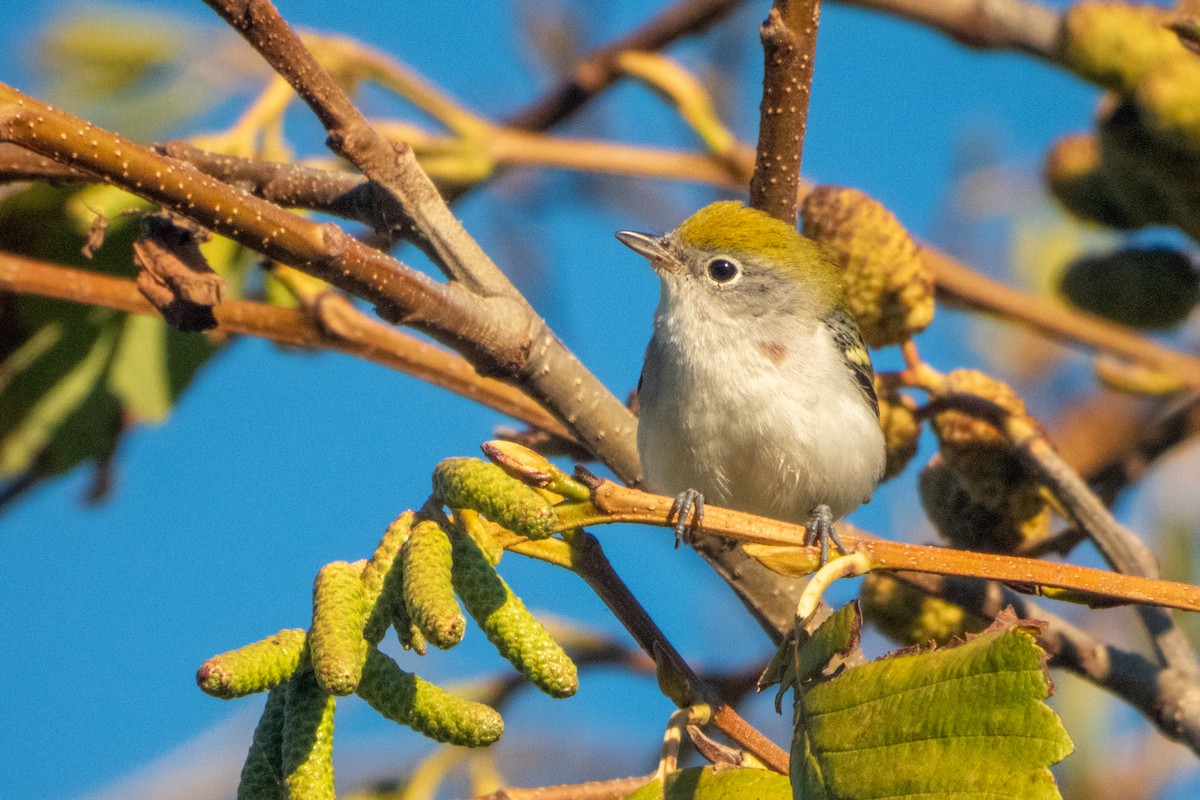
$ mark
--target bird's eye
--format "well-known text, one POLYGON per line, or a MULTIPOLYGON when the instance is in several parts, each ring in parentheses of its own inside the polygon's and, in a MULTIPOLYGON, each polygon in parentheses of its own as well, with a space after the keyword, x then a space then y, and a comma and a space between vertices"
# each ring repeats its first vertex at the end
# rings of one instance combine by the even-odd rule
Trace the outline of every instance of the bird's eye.
POLYGON ((739 267, 733 262, 727 259, 721 258, 716 258, 709 262, 707 268, 709 277, 716 282, 721 283, 725 283, 731 281, 738 275, 739 267))

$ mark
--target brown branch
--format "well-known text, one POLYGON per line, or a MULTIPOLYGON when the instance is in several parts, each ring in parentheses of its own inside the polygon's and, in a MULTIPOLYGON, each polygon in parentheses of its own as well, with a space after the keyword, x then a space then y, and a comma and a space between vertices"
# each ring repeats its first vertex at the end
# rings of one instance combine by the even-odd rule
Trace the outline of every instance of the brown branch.
POLYGON ((357 166, 381 190, 396 201, 406 214, 399 226, 453 281, 450 288, 469 291, 474 300, 487 299, 490 313, 476 313, 469 328, 461 326, 450 343, 470 358, 480 351, 493 351, 483 362, 497 362, 492 356, 504 354, 497 366, 502 373, 514 377, 535 398, 565 420, 576 436, 626 481, 637 482, 642 478, 634 435, 635 421, 627 408, 568 351, 457 220, 407 147, 395 148, 373 129, 333 78, 323 70, 269 0, 205 0, 244 36, 309 105, 328 130, 330 146, 357 166))
POLYGON ((933 28, 970 47, 1024 52, 1052 62, 1058 62, 1062 16, 1059 12, 1041 5, 1020 0, 940 0, 934 3, 923 0, 838 0, 846 4, 893 15, 933 28))
MULTIPOLYGON (((561 423, 514 386, 479 375, 467 360, 367 317, 338 295, 328 294, 318 299, 317 314, 248 301, 224 301, 214 307, 218 331, 258 337, 291 346, 335 351, 368 360, 418 378, 560 436, 569 435, 561 423)), ((141 294, 133 281, 96 273, 57 266, 0 251, 0 290, 48 297, 135 313, 157 315, 157 311, 141 294)))
POLYGON ((713 711, 712 722, 728 736, 772 769, 783 774, 788 774, 789 755, 743 719, 733 708, 717 698, 691 669, 616 573, 594 536, 580 531, 572 542, 573 570, 580 575, 631 634, 642 649, 659 663, 660 685, 667 670, 676 671, 688 685, 685 697, 670 697, 680 707, 699 702, 709 702, 713 711))
POLYGON ((776 0, 761 30, 765 62, 759 133, 754 173, 749 185, 750 205, 794 226, 797 218, 797 194, 813 73, 821 0, 776 0))
POLYGON ((644 776, 638 776, 582 783, 529 788, 507 787, 488 794, 475 796, 470 800, 624 800, 641 787, 654 779, 655 774, 644 776))
POLYGON ((589 53, 576 64, 570 77, 528 107, 509 116, 505 121, 508 126, 526 130, 546 130, 564 119, 614 83, 622 75, 616 64, 617 55, 626 50, 658 51, 679 38, 701 32, 726 15, 738 5, 738 0, 682 0, 665 9, 638 29, 589 53))
POLYGON ((446 274, 480 296, 520 298, 516 290, 459 223, 407 146, 394 147, 371 126, 331 74, 324 70, 296 32, 285 21, 270 0, 204 0, 207 4, 244 37, 308 105, 329 133, 327 143, 333 151, 349 160, 403 211, 404 218, 394 221, 395 230, 421 247, 446 274))
MULTIPOLYGON (((1033 559, 908 544, 869 537, 844 521, 839 523, 840 538, 850 551, 865 553, 874 569, 964 576, 1067 589, 1102 599, 1200 611, 1200 587, 1186 584, 1033 559)), ((815 570, 818 564, 819 547, 803 545, 805 527, 706 504, 703 532, 727 537, 739 541, 760 560, 769 560, 773 568, 786 574, 803 575, 815 570)), ((672 527, 672 498, 646 493, 597 478, 591 489, 596 513, 576 515, 562 521, 564 527, 632 522, 672 527)))
POLYGON ((568 429, 625 480, 636 481, 640 476, 632 414, 558 341, 520 295, 483 297, 471 293, 460 281, 444 285, 355 240, 335 225, 313 222, 210 177, 183 162, 163 156, 0 84, 0 141, 8 141, 95 174, 135 194, 165 206, 272 259, 307 272, 374 303, 384 317, 419 328, 464 354, 482 373, 508 375, 568 425, 568 429))
MULTIPOLYGON (((1118 522, 1074 470, 1059 457, 1052 446, 1029 419, 1012 414, 998 405, 978 396, 967 394, 945 394, 933 399, 921 410, 926 416, 950 408, 962 411, 987 422, 1005 435, 1023 461, 1048 487, 1077 525, 1086 532, 1109 564, 1122 573, 1152 579, 1160 575, 1157 559, 1138 537, 1118 522)), ((1187 639, 1166 610, 1155 605, 1139 605, 1137 610, 1163 663, 1190 677, 1194 683, 1200 680, 1200 662, 1187 639)), ((1181 608, 1171 603, 1159 603, 1164 605, 1181 608)))
POLYGON ((952 304, 998 317, 1018 321, 1044 334, 1130 359, 1170 374, 1190 388, 1200 388, 1200 360, 1138 335, 1128 328, 1088 313, 1069 308, 1063 304, 1036 297, 993 280, 969 268, 933 248, 923 247, 921 257, 934 274, 939 297, 952 304))

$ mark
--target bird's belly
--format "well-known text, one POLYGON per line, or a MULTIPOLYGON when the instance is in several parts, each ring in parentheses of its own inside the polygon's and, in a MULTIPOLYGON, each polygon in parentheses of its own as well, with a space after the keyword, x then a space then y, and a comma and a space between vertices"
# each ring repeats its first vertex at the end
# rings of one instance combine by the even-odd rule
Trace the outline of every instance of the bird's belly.
POLYGON ((689 488, 699 490, 710 503, 780 519, 804 522, 815 506, 824 502, 838 519, 868 498, 883 469, 883 441, 877 418, 859 398, 822 387, 758 384, 753 397, 747 397, 744 384, 710 385, 673 396, 652 395, 651 403, 643 404, 638 439, 647 485, 651 490, 672 495, 689 488))

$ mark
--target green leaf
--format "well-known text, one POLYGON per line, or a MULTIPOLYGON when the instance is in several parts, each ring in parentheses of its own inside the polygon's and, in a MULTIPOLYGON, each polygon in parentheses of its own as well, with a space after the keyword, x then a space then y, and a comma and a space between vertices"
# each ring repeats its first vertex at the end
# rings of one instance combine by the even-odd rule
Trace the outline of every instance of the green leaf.
POLYGON ((819 675, 833 658, 846 655, 858 646, 862 622, 862 616, 858 602, 854 601, 844 606, 824 621, 807 640, 801 643, 797 650, 796 680, 804 682, 819 675))
MULTIPOLYGON (((87 461, 105 462, 113 456, 120 433, 131 422, 161 422, 202 365, 219 349, 207 336, 178 332, 155 316, 133 315, 37 297, 16 297, 11 316, 6 315, 0 333, 0 477, 15 477, 33 469, 40 476, 56 475, 87 461)), ((137 219, 122 214, 123 210, 144 208, 147 204, 110 186, 96 185, 73 189, 38 185, 0 200, 0 249, 79 269, 132 278, 131 245, 141 226, 137 219), (104 214, 110 221, 104 242, 90 261, 80 253, 95 215, 104 214)), ((237 296, 247 261, 245 251, 219 236, 203 246, 211 264, 235 287, 230 296, 237 296)))
MULTIPOLYGON (((25 471, 46 450, 70 417, 80 411, 87 401, 102 392, 101 379, 111 363, 119 330, 119 315, 99 312, 71 327, 58 322, 46 325, 0 364, 0 474, 11 476, 25 471)), ((96 427, 102 429, 113 426, 103 424, 102 418, 110 416, 111 406, 100 399, 93 405, 96 427)), ((56 452, 53 465, 44 463, 40 466, 50 471, 61 462, 76 460, 71 456, 56 452)), ((67 449, 86 447, 84 442, 63 443, 67 449)))
POLYGON ((712 767, 697 767, 676 771, 667 776, 665 792, 661 781, 657 779, 651 781, 629 796, 628 800, 785 800, 791 796, 787 776, 763 769, 742 768, 717 770, 712 767))
POLYGON ((1073 747, 1058 717, 1043 702, 1052 686, 1029 626, 1009 622, 1007 627, 997 626, 960 646, 886 658, 845 672, 801 691, 796 701, 796 725, 792 751, 794 798, 839 799, 917 796, 925 798, 1042 800, 1061 797, 1048 767, 1070 753, 1073 747))

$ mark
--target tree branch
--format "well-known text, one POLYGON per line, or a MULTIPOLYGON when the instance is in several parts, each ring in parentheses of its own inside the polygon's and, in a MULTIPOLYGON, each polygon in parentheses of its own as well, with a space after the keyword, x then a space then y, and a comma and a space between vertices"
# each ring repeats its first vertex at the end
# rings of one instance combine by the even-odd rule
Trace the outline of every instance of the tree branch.
MULTIPOLYGON (((367 360, 416 377, 559 436, 570 436, 559 421, 515 387, 492 378, 480 376, 467 360, 367 317, 338 295, 330 293, 317 299, 314 313, 248 301, 224 301, 213 307, 218 326, 216 331, 259 337, 290 346, 335 351, 367 360)), ((141 295, 134 281, 53 265, 0 251, 0 289, 137 313, 158 316, 160 312, 141 295)))
POLYGON ((797 218, 797 195, 813 73, 821 0, 776 0, 761 31, 765 62, 759 133, 754 172, 749 185, 750 205, 794 226, 797 218))
POLYGON ((1058 47, 1063 15, 1045 6, 1020 0, 943 0, 933 3, 922 0, 838 0, 845 4, 893 15, 933 28, 970 47, 985 49, 1006 49, 1019 51, 1053 62, 1058 62, 1058 47))
POLYGON ((564 119, 615 82, 622 75, 616 64, 617 56, 625 50, 658 51, 679 38, 700 32, 725 16, 738 5, 738 0, 682 0, 666 9, 636 30, 589 53, 576 64, 569 78, 526 108, 509 116, 505 121, 508 126, 531 131, 548 129, 564 119))
POLYGON ((335 225, 313 222, 209 177, 187 164, 162 155, 50 107, 0 83, 0 139, 95 174, 139 196, 165 206, 268 257, 321 278, 375 304, 385 318, 415 326, 464 354, 482 374, 508 375, 563 421, 574 435, 624 479, 635 483, 640 477, 632 414, 559 342, 519 294, 481 298, 456 281, 445 286, 354 239, 335 225))

